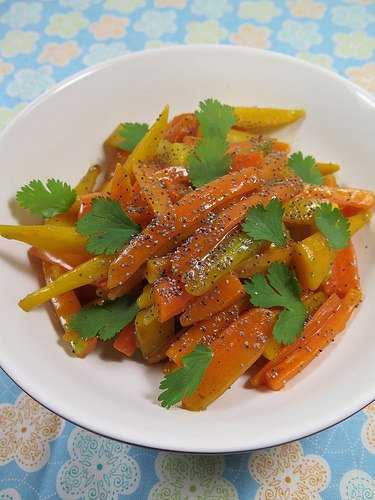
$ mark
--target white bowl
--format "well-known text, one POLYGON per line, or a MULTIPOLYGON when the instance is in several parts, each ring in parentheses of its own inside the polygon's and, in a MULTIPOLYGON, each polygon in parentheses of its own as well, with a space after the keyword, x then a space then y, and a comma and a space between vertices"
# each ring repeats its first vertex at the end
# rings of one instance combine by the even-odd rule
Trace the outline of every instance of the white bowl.
MULTIPOLYGON (((15 242, 0 241, 0 311, 2 323, 0 357, 1 366, 27 393, 59 415, 97 433, 133 444, 170 450, 207 453, 242 451, 275 445, 311 434, 332 425, 354 413, 375 398, 375 280, 373 230, 368 228, 356 238, 365 300, 345 333, 281 392, 248 390, 243 387, 246 377, 240 380, 205 412, 194 413, 177 408, 167 411, 156 403, 161 370, 132 360, 115 358, 98 353, 82 360, 67 356, 44 308, 26 314, 17 307, 17 300, 39 284, 27 260, 25 247, 15 242)), ((321 161, 335 161, 343 166, 340 179, 349 185, 375 189, 375 104, 371 96, 333 73, 290 57, 270 52, 225 46, 189 46, 131 54, 87 70, 58 85, 22 112, 2 134, 0 140, 0 154, 2 169, 0 216, 2 223, 15 223, 14 196, 19 187, 33 178, 45 179, 52 176, 75 183, 87 167, 100 158, 102 142, 120 121, 153 121, 165 103, 169 103, 173 114, 196 109, 199 100, 212 96, 228 104, 299 107, 307 109, 307 119, 280 132, 277 136, 290 140, 294 148, 312 154, 321 161)))

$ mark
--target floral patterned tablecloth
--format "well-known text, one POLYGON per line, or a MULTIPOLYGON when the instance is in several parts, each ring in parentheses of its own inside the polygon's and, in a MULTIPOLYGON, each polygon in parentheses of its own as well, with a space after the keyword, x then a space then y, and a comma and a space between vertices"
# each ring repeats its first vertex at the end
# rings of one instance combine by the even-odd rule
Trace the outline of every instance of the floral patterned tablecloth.
MULTIPOLYGON (((64 498, 69 499, 216 499, 363 499, 375 498, 375 403, 343 423, 317 435, 273 449, 232 456, 195 456, 152 451, 111 441, 78 428, 47 411, 24 394, 4 373, 0 372, 0 500, 64 498)), ((375 0, 347 0, 343 1, 317 0, 104 0, 0 0, 0 127, 26 105, 56 82, 83 68, 129 51, 180 43, 231 43, 281 51, 335 70, 375 94, 375 0)))

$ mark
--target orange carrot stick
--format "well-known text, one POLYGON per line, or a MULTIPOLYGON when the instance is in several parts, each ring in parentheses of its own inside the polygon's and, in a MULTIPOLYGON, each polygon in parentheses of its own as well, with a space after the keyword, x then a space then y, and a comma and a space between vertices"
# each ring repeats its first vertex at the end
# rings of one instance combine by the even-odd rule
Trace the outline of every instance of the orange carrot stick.
POLYGON ((329 187, 337 187, 337 183, 336 178, 334 174, 328 174, 324 176, 324 184, 329 187))
POLYGON ((188 354, 200 343, 208 345, 226 328, 233 322, 238 319, 242 312, 249 308, 249 301, 246 299, 242 299, 233 305, 210 318, 203 321, 192 326, 183 333, 181 337, 170 346, 167 352, 169 359, 179 366, 181 365, 183 357, 188 354))
POLYGON ((309 338, 326 322, 329 317, 336 312, 340 304, 340 298, 335 294, 333 294, 325 301, 323 305, 319 308, 305 327, 301 337, 294 343, 283 347, 275 358, 267 363, 256 373, 250 378, 250 385, 253 387, 257 387, 261 385, 265 382, 265 375, 281 362, 296 349, 299 347, 304 340, 309 338))
POLYGON ((185 167, 178 166, 174 166, 161 169, 156 172, 154 177, 161 183, 165 186, 168 192, 168 196, 172 203, 175 203, 188 193, 190 190, 190 183, 188 173, 185 167))
POLYGON ((78 219, 82 219, 81 218, 89 213, 92 207, 92 203, 94 198, 106 196, 105 195, 105 194, 101 192, 94 192, 96 193, 91 193, 81 196, 79 202, 80 200, 80 207, 78 213, 78 219))
MULTIPOLYGON (((86 340, 81 338, 77 332, 70 330, 69 325, 69 319, 81 309, 80 303, 74 291, 69 291, 51 299, 51 303, 54 309, 56 316, 64 330, 63 338, 65 342, 69 343, 73 351, 76 356, 82 358, 95 349, 97 342, 97 338, 96 337, 86 340)), ((47 284, 51 283, 65 272, 61 267, 55 264, 44 262, 43 265, 43 271, 45 278, 47 284)))
POLYGON ((347 247, 341 250, 337 251, 328 280, 323 285, 323 290, 328 295, 335 293, 341 297, 345 296, 349 289, 354 288, 360 288, 360 283, 356 256, 354 247, 351 242, 347 247))
POLYGON ((241 315, 239 319, 234 322, 221 333, 210 345, 213 355, 211 362, 206 370, 196 391, 190 397, 183 399, 183 407, 193 411, 203 410, 229 388, 261 355, 268 340, 272 334, 272 329, 277 315, 276 311, 258 308, 254 308, 241 315))
POLYGON ((272 198, 276 197, 283 201, 287 201, 297 195, 302 189, 302 184, 297 180, 291 180, 272 185, 273 186, 267 188, 265 187, 258 193, 252 195, 246 199, 229 207, 221 212, 214 220, 209 221, 196 231, 196 232, 187 242, 177 249, 171 259, 171 270, 177 276, 183 276, 193 264, 200 260, 218 245, 227 234, 244 219, 249 208, 259 203, 263 205, 267 204, 272 198))
POLYGON ((186 113, 175 116, 172 120, 168 125, 164 137, 171 142, 183 142, 185 136, 195 136, 197 133, 199 124, 197 119, 194 113, 186 113))
POLYGON ((111 184, 111 198, 119 202, 125 211, 131 201, 133 195, 131 174, 129 168, 127 168, 126 163, 122 167, 121 164, 117 164, 116 169, 116 177, 113 177, 111 184))
POLYGON ((196 298, 193 302, 189 303, 180 318, 180 322, 182 326, 188 326, 205 319, 211 317, 215 314, 227 308, 245 295, 244 289, 239 279, 235 275, 230 274, 218 282, 210 291, 203 295, 196 298))
POLYGON ((276 141, 272 143, 272 151, 279 152, 284 152, 289 153, 291 148, 290 149, 290 145, 287 143, 276 141))
POLYGON ((262 151, 251 151, 244 153, 240 153, 233 156, 231 164, 231 170, 232 172, 240 170, 245 168, 258 167, 262 167, 264 160, 264 156, 262 151))
POLYGON ((172 207, 166 186, 155 177, 156 172, 152 165, 140 164, 134 171, 135 176, 144 197, 155 215, 163 215, 167 214, 171 211, 172 207))
POLYGON ((182 312, 186 307, 188 303, 192 300, 192 296, 185 291, 184 287, 177 282, 174 278, 166 277, 160 277, 153 285, 153 296, 155 304, 157 305, 160 321, 164 322, 182 312))
POLYGON ((209 212, 224 205, 237 197, 250 192, 257 188, 263 181, 272 178, 273 171, 270 169, 262 172, 260 176, 255 176, 251 168, 223 176, 183 197, 175 206, 175 217, 163 216, 150 223, 141 234, 134 238, 130 243, 114 261, 110 267, 108 275, 108 287, 112 288, 120 284, 133 275, 137 269, 151 257, 167 251, 174 247, 173 239, 179 236, 188 237, 202 222, 209 212))
POLYGON ((118 351, 124 354, 128 357, 132 357, 136 349, 136 344, 135 327, 133 322, 122 329, 120 333, 116 337, 115 341, 113 343, 113 347, 118 351))
POLYGON ((154 217, 154 213, 149 206, 141 191, 139 184, 135 182, 132 188, 132 197, 130 201, 125 210, 130 219, 134 222, 144 227, 148 225, 154 217))
POLYGON ((375 195, 370 191, 351 188, 344 188, 324 186, 309 185, 305 184, 303 193, 300 195, 303 197, 321 197, 339 205, 340 208, 345 209, 368 210, 374 208, 375 204, 375 195))
POLYGON ((335 314, 331 315, 317 332, 304 341, 303 345, 296 349, 291 353, 281 362, 269 371, 266 371, 265 380, 269 388, 276 390, 282 389, 289 380, 299 373, 326 347, 333 341, 336 335, 343 331, 354 310, 361 301, 362 295, 359 289, 355 288, 349 290, 341 302, 335 314))
POLYGON ((58 265, 64 269, 69 271, 90 259, 90 255, 85 253, 79 254, 58 254, 49 252, 35 247, 31 247, 28 251, 29 255, 38 258, 44 262, 58 265))

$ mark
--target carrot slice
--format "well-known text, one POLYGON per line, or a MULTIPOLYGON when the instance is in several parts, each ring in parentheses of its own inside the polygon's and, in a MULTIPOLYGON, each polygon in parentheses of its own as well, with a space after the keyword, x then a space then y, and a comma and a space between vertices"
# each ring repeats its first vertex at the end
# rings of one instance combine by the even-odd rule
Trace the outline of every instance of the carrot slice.
POLYGON ((337 204, 340 208, 345 209, 368 210, 374 208, 375 204, 375 195, 371 191, 351 188, 344 188, 325 186, 309 185, 305 184, 303 193, 300 195, 303 197, 321 197, 329 200, 332 202, 337 204))
POLYGON ((254 175, 253 169, 247 169, 239 172, 231 173, 217 179, 201 188, 187 194, 175 206, 175 217, 163 216, 150 223, 141 234, 134 238, 130 243, 114 261, 109 270, 108 279, 108 287, 112 288, 120 284, 133 275, 139 267, 151 257, 170 250, 175 246, 172 238, 181 237, 186 238, 203 222, 209 212, 228 203, 235 198, 252 191, 261 184, 264 180, 272 178, 272 169, 263 172, 258 176, 254 175))
POLYGON ((200 343, 208 345, 226 328, 233 322, 238 319, 242 312, 249 308, 249 301, 246 299, 242 299, 228 308, 205 320, 192 326, 184 332, 180 338, 173 343, 169 348, 167 352, 169 359, 179 366, 181 365, 183 357, 188 354, 200 343))
POLYGON ((215 314, 227 308, 245 295, 244 289, 239 279, 235 275, 230 274, 218 282, 210 291, 203 295, 196 298, 193 302, 189 303, 180 318, 180 322, 182 326, 188 326, 205 319, 211 317, 215 314))
POLYGON ((345 296, 349 289, 356 288, 360 289, 360 282, 357 263, 355 250, 353 245, 351 242, 347 247, 341 250, 337 251, 328 280, 323 285, 323 290, 328 295, 335 293, 341 297, 345 296))
POLYGON ((256 373, 250 378, 250 386, 257 387, 261 385, 265 382, 265 377, 266 373, 273 369, 276 365, 283 361, 290 354, 301 345, 302 341, 311 337, 327 320, 330 316, 336 312, 340 304, 340 299, 336 294, 332 294, 317 311, 305 327, 301 337, 294 343, 283 347, 275 358, 267 363, 256 373))
POLYGON ((261 356, 267 341, 272 336, 272 329, 277 315, 276 311, 258 308, 254 308, 242 314, 239 319, 234 322, 221 333, 222 334, 209 345, 213 353, 213 357, 196 391, 190 397, 183 399, 183 407, 193 411, 203 410, 223 393, 261 356))
POLYGON ((343 331, 354 310, 361 301, 362 295, 359 289, 354 288, 348 291, 344 298, 340 302, 340 304, 336 312, 328 318, 324 324, 318 329, 296 349, 265 374, 265 380, 269 388, 276 390, 282 389, 289 380, 299 373, 326 347, 333 341, 337 334, 343 331))
POLYGON ((132 357, 136 349, 136 344, 135 327, 133 322, 122 329, 120 333, 116 337, 115 341, 113 343, 113 347, 118 351, 124 354, 128 357, 132 357))
POLYGON ((153 284, 153 296, 155 304, 157 305, 160 321, 164 322, 182 312, 192 298, 191 295, 186 292, 183 286, 174 279, 169 277, 162 277, 153 284))
POLYGON ((183 276, 199 260, 200 260, 218 245, 228 233, 244 219, 249 208, 258 204, 266 205, 272 198, 276 197, 283 201, 287 201, 297 195, 302 189, 302 184, 297 180, 291 180, 272 185, 271 187, 264 188, 258 193, 253 194, 248 198, 222 211, 214 220, 210 220, 200 228, 196 232, 187 242, 177 249, 171 259, 171 270, 177 276, 183 276))

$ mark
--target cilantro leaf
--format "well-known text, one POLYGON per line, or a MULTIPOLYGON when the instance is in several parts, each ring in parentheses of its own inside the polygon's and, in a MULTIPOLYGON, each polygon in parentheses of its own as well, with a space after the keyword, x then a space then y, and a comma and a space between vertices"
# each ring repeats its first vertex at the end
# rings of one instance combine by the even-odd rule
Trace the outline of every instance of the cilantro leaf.
POLYGON ((158 398, 162 406, 168 409, 192 394, 197 388, 206 370, 212 359, 213 355, 212 351, 208 346, 199 344, 192 352, 182 358, 182 367, 166 375, 160 383, 159 389, 163 391, 158 398))
POLYGON ((97 198, 93 200, 91 211, 77 222, 77 231, 81 234, 88 237, 89 241, 86 247, 89 252, 95 255, 104 254, 110 255, 121 249, 134 236, 140 232, 140 227, 130 220, 117 201, 104 198, 97 198))
POLYGON ((208 99, 200 103, 200 110, 196 114, 203 136, 194 152, 189 155, 187 163, 190 180, 194 187, 199 187, 228 173, 231 159, 227 152, 228 146, 227 139, 227 134, 230 128, 235 122, 235 116, 232 108, 213 99, 208 99))
POLYGON ((300 299, 300 288, 295 275, 285 264, 279 262, 275 262, 268 268, 267 278, 261 274, 255 274, 252 279, 245 282, 244 286, 246 291, 250 296, 251 303, 255 306, 268 308, 273 307, 283 307, 284 309, 279 315, 273 329, 273 335, 278 342, 284 344, 291 344, 296 340, 302 331, 307 314, 304 306, 300 299))
POLYGON ((327 240, 329 245, 333 249, 338 250, 347 247, 350 238, 349 225, 348 219, 344 216, 339 208, 335 208, 331 203, 322 203, 314 212, 315 223, 317 227, 327 240))
POLYGON ((119 135, 124 139, 119 145, 120 148, 128 151, 132 151, 148 131, 149 127, 146 123, 134 123, 129 122, 121 124, 119 135))
POLYGON ((227 153, 227 144, 225 140, 215 136, 204 138, 203 137, 193 152, 189 155, 187 163, 190 180, 194 187, 199 187, 228 173, 230 166, 230 157, 227 153))
POLYGON ((304 327, 304 323, 306 318, 306 311, 302 302, 295 302, 289 309, 285 309, 279 313, 278 318, 273 329, 273 335, 276 341, 281 344, 289 344, 294 342, 302 331, 304 327))
POLYGON ((76 192, 66 183, 62 181, 54 179, 48 179, 45 187, 41 180, 32 180, 29 184, 24 186, 17 192, 16 197, 17 201, 21 207, 27 209, 34 214, 41 216, 45 218, 49 218, 59 214, 67 212, 76 199, 76 192))
POLYGON ((316 161, 312 156, 308 156, 304 157, 301 151, 300 151, 293 154, 289 157, 288 164, 291 169, 305 182, 311 184, 319 185, 323 184, 323 177, 319 170, 316 166, 316 161))
POLYGON ((242 227, 245 232, 256 241, 263 240, 269 241, 276 244, 278 246, 284 246, 286 242, 286 236, 284 230, 282 219, 283 215, 283 210, 281 202, 278 199, 274 198, 265 207, 260 204, 254 207, 249 208, 245 221, 242 227))
POLYGON ((233 109, 232 107, 221 103, 217 100, 213 99, 208 99, 199 103, 200 109, 196 112, 196 116, 199 122, 202 133, 204 137, 209 137, 213 136, 220 137, 225 141, 229 129, 235 124, 236 120, 233 109))
POLYGON ((104 341, 111 339, 133 320, 139 310, 135 300, 126 296, 124 296, 118 299, 104 303, 104 305, 88 305, 83 307, 79 312, 72 316, 69 322, 69 328, 73 331, 77 332, 81 338, 85 339, 92 338, 96 336, 104 341))

